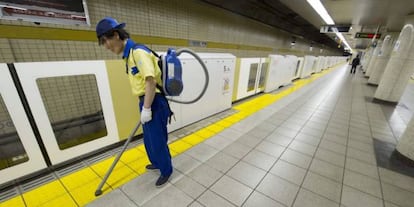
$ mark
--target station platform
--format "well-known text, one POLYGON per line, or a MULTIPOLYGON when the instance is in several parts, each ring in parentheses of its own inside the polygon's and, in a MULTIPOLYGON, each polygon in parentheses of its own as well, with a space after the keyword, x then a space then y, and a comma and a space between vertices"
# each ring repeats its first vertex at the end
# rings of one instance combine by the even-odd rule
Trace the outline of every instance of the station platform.
POLYGON ((148 161, 141 141, 133 141, 103 188, 103 195, 95 197, 95 190, 120 148, 86 160, 80 160, 77 164, 55 172, 38 180, 2 192, 3 198, 6 194, 10 199, 3 199, 0 206, 58 206, 121 207, 204 206, 228 206, 321 207, 326 206, 349 207, 409 207, 414 203, 414 168, 406 165, 395 158, 394 148, 412 116, 414 107, 414 84, 410 83, 403 97, 398 105, 387 105, 373 101, 375 87, 367 85, 367 80, 359 69, 356 74, 349 74, 349 65, 342 64, 305 79, 295 81, 292 85, 271 93, 261 94, 234 104, 231 109, 170 134, 170 150, 173 157, 174 172, 168 183, 161 188, 155 187, 155 182, 159 175, 157 171, 146 171, 145 166, 148 161))

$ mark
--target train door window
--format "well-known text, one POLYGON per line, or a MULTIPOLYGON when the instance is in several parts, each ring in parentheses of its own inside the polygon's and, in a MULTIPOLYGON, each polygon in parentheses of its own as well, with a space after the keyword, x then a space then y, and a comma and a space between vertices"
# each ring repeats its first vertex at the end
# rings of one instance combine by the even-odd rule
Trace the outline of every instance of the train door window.
POLYGON ((20 139, 18 135, 15 127, 1 95, 0 96, 0 170, 14 166, 24 162, 28 161, 29 159, 20 139))
POLYGON ((58 145, 61 150, 76 146, 108 135, 103 114, 96 78, 94 74, 87 74, 85 75, 78 75, 40 78, 36 80, 42 98, 57 141, 58 145))
POLYGON ((299 60, 298 59, 296 67, 295 74, 296 77, 300 75, 299 73, 301 71, 299 70, 300 68, 299 69, 301 61, 299 60))
POLYGON ((267 62, 265 62, 261 64, 261 69, 259 79, 258 87, 260 88, 264 88, 265 86, 265 80, 268 68, 268 64, 270 63, 267 62))
POLYGON ((249 92, 255 89, 257 75, 258 67, 258 63, 252 63, 250 66, 248 82, 247 92, 249 92))

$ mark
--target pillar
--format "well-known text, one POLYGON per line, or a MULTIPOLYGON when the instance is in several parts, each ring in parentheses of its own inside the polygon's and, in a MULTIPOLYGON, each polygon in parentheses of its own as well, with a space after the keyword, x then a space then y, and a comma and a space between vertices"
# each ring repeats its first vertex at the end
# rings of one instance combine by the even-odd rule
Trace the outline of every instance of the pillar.
POLYGON ((383 75, 374 96, 375 99, 384 101, 389 102, 397 103, 401 97, 408 83, 410 77, 414 71, 414 49, 412 48, 413 38, 413 33, 414 29, 412 24, 406 24, 403 28, 396 43, 394 47, 389 61, 386 67, 383 75))
POLYGON ((372 55, 373 49, 370 45, 368 49, 365 53, 361 62, 361 64, 363 72, 366 72, 366 70, 372 55))
POLYGON ((407 158, 411 160, 414 160, 414 116, 413 116, 408 124, 406 129, 400 139, 397 145, 396 150, 407 158))
POLYGON ((380 50, 381 50, 382 45, 382 41, 378 41, 376 46, 371 57, 371 59, 367 67, 366 74, 365 72, 365 77, 370 77, 370 75, 372 71, 378 55, 380 50))
POLYGON ((372 85, 378 85, 384 72, 386 66, 389 60, 392 49, 392 40, 391 35, 387 35, 384 39, 382 45, 375 62, 371 70, 372 70, 368 80, 368 83, 372 85))

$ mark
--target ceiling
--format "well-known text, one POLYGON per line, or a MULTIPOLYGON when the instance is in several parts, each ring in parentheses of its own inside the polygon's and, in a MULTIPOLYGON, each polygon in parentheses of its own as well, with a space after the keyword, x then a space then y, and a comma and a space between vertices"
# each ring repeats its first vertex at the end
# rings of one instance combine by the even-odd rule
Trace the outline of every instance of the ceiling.
MULTIPOLYGON (((363 49, 369 46, 371 39, 355 38, 355 33, 360 32, 374 33, 378 30, 382 38, 389 32, 399 33, 404 25, 405 20, 407 15, 414 14, 414 0, 320 0, 336 24, 347 25, 351 25, 352 29, 348 32, 343 34, 350 46, 354 49, 363 49)), ((304 38, 333 48, 337 48, 337 41, 333 33, 320 34, 320 27, 326 24, 305 0, 202 0, 205 2, 275 27, 289 32, 304 38)))

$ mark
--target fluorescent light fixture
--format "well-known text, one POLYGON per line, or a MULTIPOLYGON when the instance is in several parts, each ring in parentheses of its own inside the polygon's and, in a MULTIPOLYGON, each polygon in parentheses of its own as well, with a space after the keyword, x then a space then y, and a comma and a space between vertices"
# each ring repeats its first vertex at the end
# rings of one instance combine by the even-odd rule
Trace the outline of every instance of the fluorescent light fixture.
POLYGON ((336 34, 342 41, 346 46, 348 49, 352 51, 351 47, 349 45, 342 34, 343 33, 338 33, 340 32, 336 33, 336 34))
MULTIPOLYGON (((323 5, 320 1, 321 0, 307 0, 307 1, 312 7, 320 16, 324 21, 326 24, 331 25, 335 25, 335 23, 323 5)), ((342 34, 338 32, 335 32, 335 33, 339 39, 340 38, 341 40, 345 45, 351 52, 353 51, 352 49, 347 42, 342 34)))
POLYGON ((307 1, 320 16, 325 22, 325 23, 329 25, 333 25, 335 24, 333 20, 326 10, 325 8, 320 1, 321 0, 307 0, 307 1))

